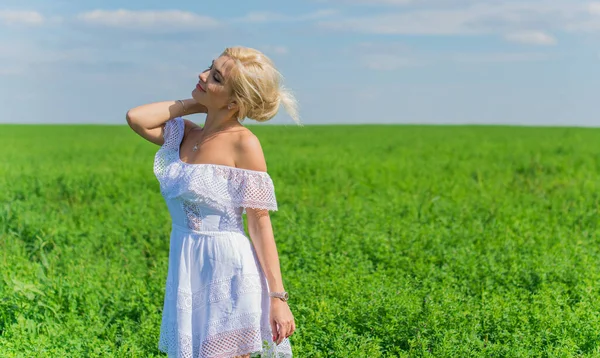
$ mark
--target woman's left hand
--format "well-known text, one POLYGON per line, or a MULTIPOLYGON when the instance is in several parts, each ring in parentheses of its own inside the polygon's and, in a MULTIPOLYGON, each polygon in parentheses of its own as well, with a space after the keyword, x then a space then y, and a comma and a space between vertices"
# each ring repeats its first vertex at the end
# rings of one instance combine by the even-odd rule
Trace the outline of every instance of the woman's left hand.
POLYGON ((295 326, 294 317, 287 303, 277 298, 271 298, 270 313, 270 322, 273 336, 273 340, 278 345, 286 338, 287 338, 293 334, 295 330, 295 326))

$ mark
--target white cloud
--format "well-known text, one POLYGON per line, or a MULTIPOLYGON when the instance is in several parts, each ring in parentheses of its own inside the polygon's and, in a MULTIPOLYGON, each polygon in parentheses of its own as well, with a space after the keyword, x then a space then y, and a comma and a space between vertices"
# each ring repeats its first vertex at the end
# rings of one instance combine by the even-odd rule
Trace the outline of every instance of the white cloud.
POLYGON ((336 10, 328 9, 323 9, 311 13, 296 15, 288 15, 276 12, 262 11, 258 11, 250 12, 244 16, 233 20, 234 22, 249 23, 260 23, 283 22, 288 22, 305 21, 322 19, 330 17, 338 13, 336 10))
POLYGON ((190 12, 175 10, 152 11, 148 10, 135 11, 120 9, 118 10, 95 10, 77 15, 78 20, 88 24, 110 27, 136 29, 144 29, 159 30, 163 31, 188 29, 207 28, 214 27, 220 24, 217 20, 207 16, 200 15, 190 12))
POLYGON ((283 55, 288 54, 289 52, 288 48, 284 46, 270 46, 265 49, 265 50, 276 54, 283 55))
POLYGON ((417 66, 421 64, 414 59, 414 58, 402 56, 403 55, 383 54, 370 54, 362 56, 362 61, 365 67, 369 69, 381 71, 392 71, 397 70, 403 68, 417 66))
POLYGON ((419 3, 423 2, 425 0, 315 0, 315 1, 323 3, 323 2, 344 4, 353 5, 367 5, 371 6, 375 5, 392 6, 402 6, 410 4, 419 3))
POLYGON ((412 68, 424 66, 441 65, 449 63, 464 64, 470 65, 476 64, 511 63, 534 62, 546 61, 551 58, 548 54, 539 52, 498 52, 484 53, 470 52, 454 53, 440 52, 436 53, 428 52, 423 52, 409 47, 401 43, 378 44, 370 43, 365 43, 357 45, 353 48, 346 51, 348 53, 360 54, 356 56, 358 63, 364 68, 380 71, 394 71, 406 68, 412 68))
POLYGON ((549 60, 549 55, 544 53, 530 52, 516 52, 512 53, 508 52, 509 53, 463 53, 451 55, 449 56, 449 60, 453 62, 470 64, 487 63, 502 63, 525 62, 535 62, 549 60))
POLYGON ((600 28, 600 21, 592 15, 600 8, 597 3, 585 4, 577 1, 569 2, 554 0, 498 1, 471 3, 471 1, 452 1, 453 7, 444 9, 444 1, 423 1, 423 5, 418 8, 408 7, 402 11, 386 11, 371 15, 324 20, 318 23, 318 27, 342 31, 377 34, 410 35, 456 35, 491 34, 521 32, 533 28, 537 28, 543 31, 593 31, 600 28))
POLYGON ((550 54, 539 52, 490 52, 486 53, 476 52, 439 52, 423 51, 410 46, 406 43, 393 41, 389 42, 365 42, 354 45, 345 49, 342 53, 344 57, 355 58, 357 64, 366 69, 380 71, 395 71, 407 68, 413 68, 443 65, 450 63, 465 65, 504 63, 540 62, 552 59, 550 54))
POLYGON ((403 5, 410 4, 416 2, 413 0, 355 0, 352 2, 362 3, 371 5, 375 4, 388 5, 403 5))
POLYGON ((338 11, 333 9, 323 9, 304 15, 300 16, 300 19, 305 20, 311 20, 325 18, 338 14, 338 11))
POLYGON ((520 32, 516 32, 505 35, 505 39, 508 41, 513 42, 525 44, 538 45, 546 46, 553 45, 557 43, 556 39, 550 35, 544 32, 540 31, 522 31, 520 32))
POLYGON ((596 15, 600 15, 600 2, 593 2, 595 3, 590 3, 589 6, 588 11, 589 9, 590 14, 596 15))
POLYGON ((40 25, 44 23, 44 16, 38 12, 34 11, 27 11, 5 10, 0 10, 0 22, 9 25, 40 25))
POLYGON ((473 32, 465 25, 473 17, 467 13, 456 11, 415 11, 410 12, 377 15, 358 18, 348 18, 339 20, 325 21, 320 22, 319 26, 329 29, 364 33, 381 34, 400 34, 413 35, 417 34, 428 35, 447 35, 473 32))
POLYGON ((26 68, 15 66, 12 67, 0 67, 0 76, 5 76, 20 75, 24 73, 26 68))
POLYGON ((349 48, 344 51, 344 56, 348 58, 357 58, 361 66, 370 70, 383 71, 393 71, 404 68, 425 65, 427 61, 425 61, 423 56, 419 56, 414 49, 401 42, 387 41, 383 43, 377 42, 363 42, 349 48))
POLYGON ((245 15, 244 17, 236 19, 235 21, 244 22, 257 23, 261 23, 279 21, 284 21, 288 18, 286 16, 279 13, 263 11, 257 11, 255 12, 251 12, 245 15))

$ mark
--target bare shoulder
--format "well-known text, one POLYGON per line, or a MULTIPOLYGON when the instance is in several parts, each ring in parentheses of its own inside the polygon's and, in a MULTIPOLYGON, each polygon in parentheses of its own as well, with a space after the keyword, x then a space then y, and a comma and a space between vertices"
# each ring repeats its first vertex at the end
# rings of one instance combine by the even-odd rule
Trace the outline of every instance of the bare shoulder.
POLYGON ((253 134, 249 129, 244 129, 237 137, 235 143, 236 163, 236 167, 244 169, 267 172, 266 162, 260 141, 257 136, 253 134))

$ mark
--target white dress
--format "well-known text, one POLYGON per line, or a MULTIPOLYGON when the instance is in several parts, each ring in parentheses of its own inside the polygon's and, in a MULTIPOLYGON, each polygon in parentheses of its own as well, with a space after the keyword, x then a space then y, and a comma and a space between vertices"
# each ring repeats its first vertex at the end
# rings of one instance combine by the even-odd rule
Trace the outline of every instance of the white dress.
POLYGON ((166 202, 172 221, 167 278, 158 348, 170 357, 200 358, 209 357, 230 357, 250 353, 264 357, 292 357, 290 342, 286 337, 278 346, 273 342, 269 316, 270 301, 268 284, 252 243, 244 232, 242 215, 247 207, 278 210, 273 183, 268 173, 214 164, 191 164, 181 161, 179 151, 184 132, 184 121, 180 116, 166 122, 164 132, 164 143, 156 154, 154 162, 154 173, 160 184, 160 191, 166 202))

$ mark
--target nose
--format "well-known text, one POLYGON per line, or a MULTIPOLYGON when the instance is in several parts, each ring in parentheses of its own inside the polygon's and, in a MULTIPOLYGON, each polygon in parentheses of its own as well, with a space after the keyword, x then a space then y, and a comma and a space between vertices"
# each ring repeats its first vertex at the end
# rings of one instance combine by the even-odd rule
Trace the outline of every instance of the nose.
POLYGON ((206 70, 199 75, 199 79, 203 82, 206 83, 207 81, 208 70, 206 70))

